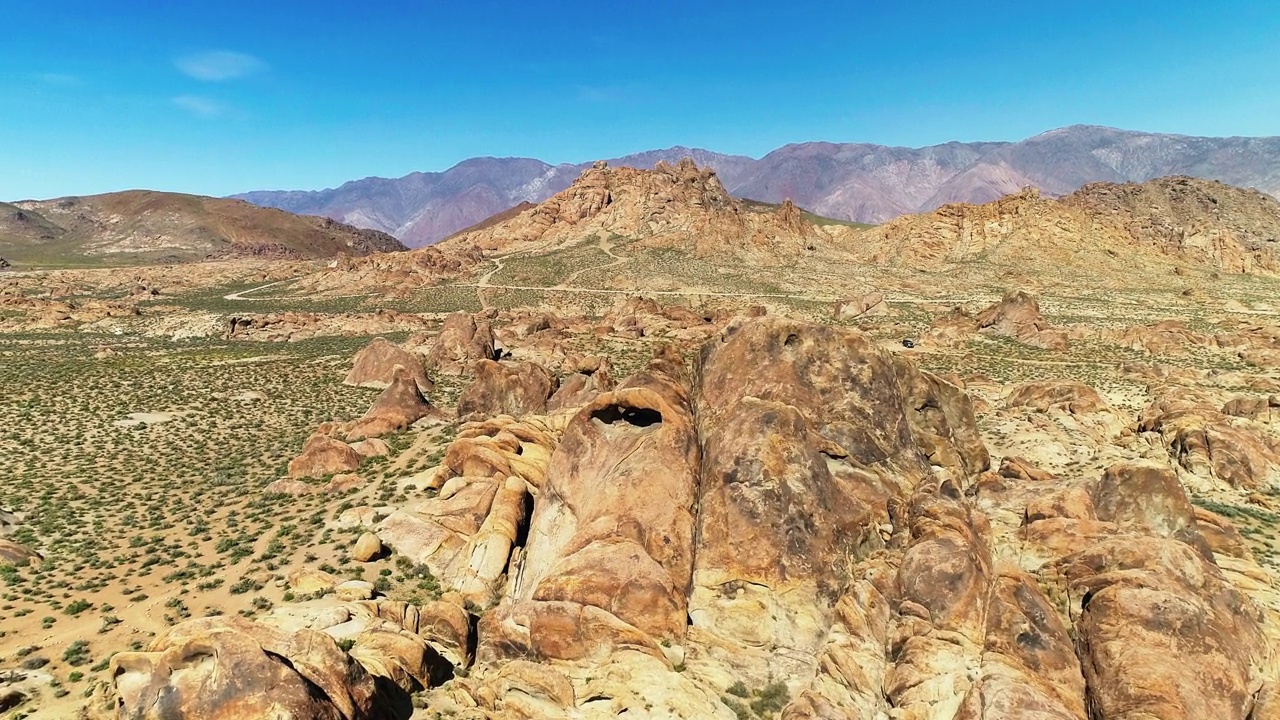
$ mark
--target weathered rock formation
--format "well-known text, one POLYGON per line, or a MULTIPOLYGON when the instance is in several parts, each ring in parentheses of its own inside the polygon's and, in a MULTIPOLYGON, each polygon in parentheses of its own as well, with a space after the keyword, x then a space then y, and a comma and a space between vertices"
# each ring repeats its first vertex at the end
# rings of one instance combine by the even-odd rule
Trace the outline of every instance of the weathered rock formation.
POLYGON ((329 435, 330 428, 322 426, 305 443, 300 454, 288 463, 288 473, 290 478, 317 478, 357 470, 364 457, 350 445, 329 435))
POLYGON ((496 359, 492 328, 486 323, 478 323, 469 313, 457 312, 448 316, 428 353, 429 362, 441 371, 457 373, 472 366, 476 361, 496 359))
POLYGON ((390 720, 408 717, 409 698, 405 690, 368 672, 330 637, 306 628, 289 634, 238 618, 204 618, 179 625, 153 642, 148 652, 123 652, 112 657, 110 673, 119 699, 119 717, 135 720, 161 720, 174 717, 225 720, 245 718, 314 718, 320 720, 390 720))
POLYGON ((599 395, 573 418, 553 456, 530 526, 531 541, 516 567, 506 598, 484 621, 479 657, 488 661, 509 658, 572 660, 602 658, 623 647, 662 657, 662 647, 682 643, 686 626, 688 589, 693 560, 694 507, 697 489, 699 450, 683 367, 657 362, 651 370, 624 380, 616 390, 599 395))
POLYGON ((396 366, 402 367, 415 382, 422 392, 430 392, 433 388, 433 384, 425 372, 422 361, 418 356, 383 338, 377 338, 355 355, 353 367, 344 380, 344 384, 356 386, 384 389, 392 383, 396 366))
POLYGON ((770 261, 812 250, 816 244, 831 242, 827 233, 807 221, 793 204, 785 203, 776 210, 754 204, 749 205, 730 196, 712 169, 698 168, 690 158, 673 165, 660 162, 651 170, 609 166, 601 161, 583 173, 569 188, 509 219, 446 239, 440 246, 465 245, 500 251, 533 246, 546 247, 577 243, 590 236, 637 238, 649 246, 678 247, 699 256, 729 253, 770 261))
POLYGON ((1020 290, 1014 290, 1009 292, 999 301, 975 317, 978 329, 997 335, 1013 338, 1026 344, 1047 349, 1062 350, 1068 346, 1065 333, 1053 330, 1040 312, 1038 301, 1034 296, 1020 290))
POLYGON ((546 414, 548 401, 557 388, 557 381, 546 369, 534 363, 524 362, 481 360, 474 365, 475 378, 460 396, 457 405, 457 413, 460 418, 483 419, 500 415, 519 416, 546 414))
POLYGON ((369 409, 345 435, 348 440, 379 437, 405 429, 419 420, 429 417, 440 417, 441 413, 422 395, 419 384, 411 371, 397 364, 392 370, 389 384, 369 409))
POLYGON ((459 592, 467 600, 480 607, 493 605, 507 575, 508 565, 527 520, 533 495, 540 492, 560 432, 543 418, 529 417, 518 422, 507 416, 485 421, 464 424, 446 453, 443 463, 435 472, 430 484, 439 494, 395 511, 378 524, 378 535, 387 546, 416 563, 426 564, 445 588, 459 592))
POLYGON ((833 306, 833 317, 839 320, 850 320, 868 317, 882 316, 890 314, 890 309, 883 295, 877 292, 873 292, 862 295, 843 299, 836 302, 833 306))

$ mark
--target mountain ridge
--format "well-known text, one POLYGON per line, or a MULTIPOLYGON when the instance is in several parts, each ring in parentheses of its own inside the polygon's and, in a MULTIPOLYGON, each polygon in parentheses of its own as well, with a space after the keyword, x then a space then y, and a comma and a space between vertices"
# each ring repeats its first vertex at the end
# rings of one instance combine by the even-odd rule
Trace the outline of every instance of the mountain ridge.
MULTIPOLYGON (((927 212, 952 202, 986 203, 1030 185, 1051 196, 1065 195, 1092 181, 1139 182, 1170 175, 1189 175, 1280 195, 1280 137, 1205 137, 1166 133, 1150 133, 1079 124, 1050 130, 1020 141, 954 141, 918 148, 875 144, 814 141, 786 144, 758 158, 678 145, 607 159, 610 166, 650 169, 659 161, 674 163, 686 156, 715 169, 727 191, 737 197, 775 203, 790 199, 809 210, 836 219, 876 224, 907 214, 927 212)), ((253 191, 232 197, 301 214, 314 214, 392 234, 411 246, 429 245, 523 202, 540 202, 567 188, 591 163, 550 163, 530 158, 476 157, 439 172, 414 172, 399 178, 365 178, 320 191, 253 191)))

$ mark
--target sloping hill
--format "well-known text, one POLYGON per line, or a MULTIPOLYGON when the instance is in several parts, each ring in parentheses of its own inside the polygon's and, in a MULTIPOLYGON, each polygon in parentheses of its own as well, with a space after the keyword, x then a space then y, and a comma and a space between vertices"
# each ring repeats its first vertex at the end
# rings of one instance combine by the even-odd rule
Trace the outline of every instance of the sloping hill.
POLYGON ((233 257, 322 258, 341 254, 362 255, 406 249, 395 238, 377 231, 356 228, 321 217, 301 216, 236 200, 147 191, 129 191, 117 193, 0 205, 0 255, 16 266, 35 265, 168 263, 233 257))
POLYGON ((1167 253, 1196 259, 1235 273, 1277 269, 1280 265, 1280 200, 1259 191, 1185 176, 1173 176, 1142 183, 1092 183, 1063 198, 1063 205, 1085 209, 1124 228, 1135 241, 1150 244, 1167 253))
POLYGON ((855 235, 848 244, 861 259, 878 265, 933 270, 968 264, 1063 279, 1083 275, 1126 277, 1140 283, 1146 266, 1174 262, 1232 272, 1272 274, 1280 272, 1280 202, 1258 191, 1184 177, 1170 177, 1138 184, 1094 183, 1062 199, 1051 199, 1030 188, 983 205, 952 203, 928 213, 906 216, 855 235))

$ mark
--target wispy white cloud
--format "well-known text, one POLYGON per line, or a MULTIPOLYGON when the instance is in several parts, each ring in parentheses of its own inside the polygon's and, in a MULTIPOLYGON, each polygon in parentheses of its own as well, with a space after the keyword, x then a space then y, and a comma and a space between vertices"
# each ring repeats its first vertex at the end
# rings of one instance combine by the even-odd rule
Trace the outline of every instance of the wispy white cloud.
POLYGON ((175 65, 182 73, 199 80, 213 82, 231 80, 247 76, 264 70, 267 64, 253 55, 233 51, 217 50, 186 55, 175 59, 175 65))
POLYGON ((617 102, 627 99, 629 95, 628 91, 622 87, 614 86, 590 85, 578 85, 576 89, 577 99, 581 102, 607 104, 617 102))
POLYGON ((62 87, 72 87, 81 85, 82 81, 79 77, 70 74, 51 72, 39 73, 33 75, 35 79, 45 84, 62 87))
POLYGON ((182 95, 171 98, 172 104, 181 109, 195 116, 203 118, 210 118, 223 115, 228 108, 220 102, 207 97, 192 95, 182 95))

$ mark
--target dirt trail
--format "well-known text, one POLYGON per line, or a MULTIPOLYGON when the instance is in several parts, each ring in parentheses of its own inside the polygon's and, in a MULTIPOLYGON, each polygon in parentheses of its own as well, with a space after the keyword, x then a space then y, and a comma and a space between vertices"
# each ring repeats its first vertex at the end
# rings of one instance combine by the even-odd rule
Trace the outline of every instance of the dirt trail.
MULTIPOLYGON (((245 295, 258 292, 296 279, 295 277, 283 280, 277 281, 260 286, 229 294, 223 296, 223 299, 235 301, 246 300, 255 300, 261 298, 246 298, 245 295)), ((276 299, 274 298, 262 298, 265 299, 276 299)))
POLYGON ((601 239, 598 244, 599 249, 611 258, 614 258, 612 262, 596 265, 588 266, 575 271, 561 281, 556 287, 557 289, 569 287, 569 284, 578 278, 582 274, 591 270, 602 269, 613 267, 629 262, 629 258, 619 256, 613 253, 613 245, 608 239, 601 239))

